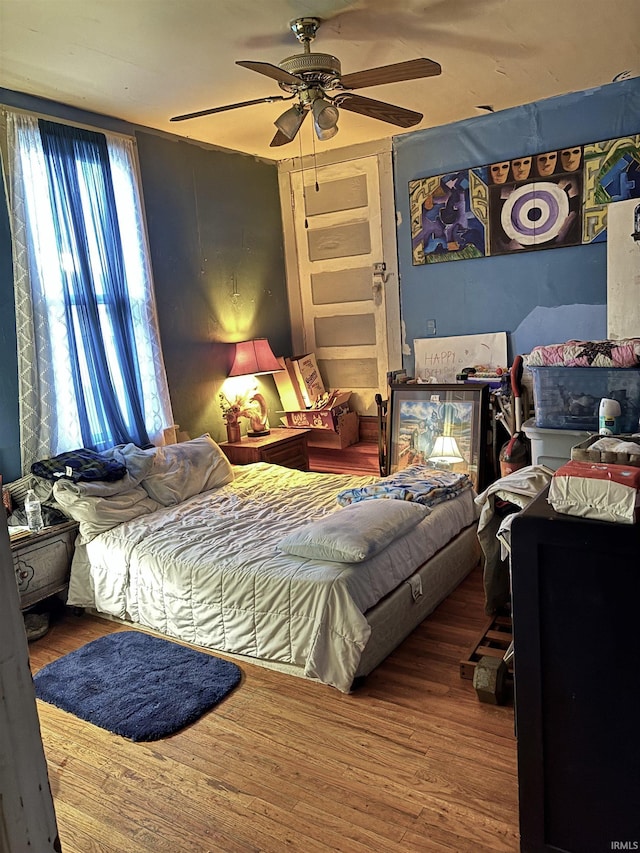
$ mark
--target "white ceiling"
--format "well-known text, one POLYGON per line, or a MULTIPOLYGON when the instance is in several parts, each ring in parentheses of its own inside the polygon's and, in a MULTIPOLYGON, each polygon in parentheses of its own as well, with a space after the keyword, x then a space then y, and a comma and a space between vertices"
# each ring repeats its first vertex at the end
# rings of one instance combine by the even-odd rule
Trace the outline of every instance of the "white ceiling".
MULTIPOLYGON (((294 17, 314 15, 324 20, 311 50, 338 56, 344 74, 424 56, 442 64, 442 76, 367 88, 361 94, 424 113, 423 122, 410 130, 426 128, 483 114, 482 106, 499 110, 560 94, 608 84, 617 78, 640 76, 640 0, 338 0, 0 0, 0 86, 269 159, 292 158, 313 151, 311 122, 304 125, 297 140, 279 148, 270 148, 275 120, 289 104, 265 103, 179 123, 168 122, 172 115, 283 93, 274 80, 234 64, 237 59, 274 63, 303 50, 287 26, 294 17)), ((315 144, 317 152, 406 133, 392 125, 342 110, 336 138, 315 144)))

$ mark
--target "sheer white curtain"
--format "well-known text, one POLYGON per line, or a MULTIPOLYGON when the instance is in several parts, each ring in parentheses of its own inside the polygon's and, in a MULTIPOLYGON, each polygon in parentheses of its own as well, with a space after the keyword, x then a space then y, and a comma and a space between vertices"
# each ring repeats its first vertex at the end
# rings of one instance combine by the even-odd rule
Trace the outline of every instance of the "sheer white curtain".
MULTIPOLYGON (((9 210, 12 233, 16 314, 22 467, 24 473, 29 472, 32 462, 82 445, 74 398, 59 256, 56 248, 45 164, 37 118, 27 114, 7 112, 7 131, 9 210)), ((161 445, 163 431, 173 420, 161 348, 142 210, 138 186, 135 144, 132 139, 105 133, 109 153, 138 360, 142 381, 145 425, 151 441, 161 445)))

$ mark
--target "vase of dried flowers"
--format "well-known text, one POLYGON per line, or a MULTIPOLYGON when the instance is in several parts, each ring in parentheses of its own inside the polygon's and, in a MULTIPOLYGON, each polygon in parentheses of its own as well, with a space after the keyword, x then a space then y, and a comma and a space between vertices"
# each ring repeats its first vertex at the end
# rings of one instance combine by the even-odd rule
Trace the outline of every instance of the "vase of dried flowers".
POLYGON ((227 422, 226 425, 227 439, 229 443, 240 441, 241 437, 241 432, 239 423, 237 422, 227 422))
POLYGON ((237 397, 233 402, 229 400, 223 392, 220 392, 219 399, 224 421, 226 426, 227 438, 229 442, 233 442, 240 441, 241 437, 240 424, 240 417, 245 415, 241 398, 237 397))

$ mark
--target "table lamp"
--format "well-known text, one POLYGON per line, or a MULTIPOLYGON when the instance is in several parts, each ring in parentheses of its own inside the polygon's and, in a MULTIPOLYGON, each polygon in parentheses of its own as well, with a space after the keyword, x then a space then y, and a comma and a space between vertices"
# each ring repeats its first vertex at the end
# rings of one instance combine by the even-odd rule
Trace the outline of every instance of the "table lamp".
MULTIPOLYGON (((254 376, 273 373, 283 369, 274 355, 266 337, 236 343, 234 360, 228 376, 233 377, 253 375, 254 376)), ((268 413, 265 399, 256 389, 248 399, 247 403, 257 403, 257 409, 248 415, 251 429, 246 434, 250 436, 263 436, 269 434, 268 413)))

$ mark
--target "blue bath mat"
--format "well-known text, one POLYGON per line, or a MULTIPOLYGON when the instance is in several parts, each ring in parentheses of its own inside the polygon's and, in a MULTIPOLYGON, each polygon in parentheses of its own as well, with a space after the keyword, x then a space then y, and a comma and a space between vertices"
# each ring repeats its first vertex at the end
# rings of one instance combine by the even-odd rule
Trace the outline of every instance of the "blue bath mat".
POLYGON ((36 697, 97 726, 135 741, 153 741, 167 736, 193 722, 228 695, 241 679, 241 670, 233 663, 176 643, 137 631, 124 631, 109 634, 91 642, 45 666, 34 677, 36 697))

